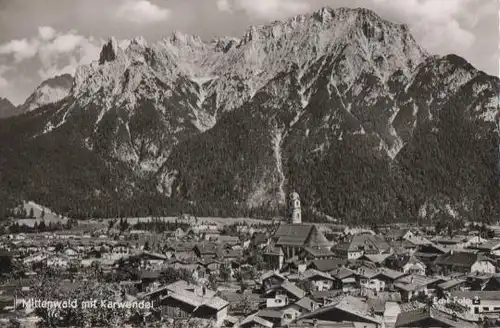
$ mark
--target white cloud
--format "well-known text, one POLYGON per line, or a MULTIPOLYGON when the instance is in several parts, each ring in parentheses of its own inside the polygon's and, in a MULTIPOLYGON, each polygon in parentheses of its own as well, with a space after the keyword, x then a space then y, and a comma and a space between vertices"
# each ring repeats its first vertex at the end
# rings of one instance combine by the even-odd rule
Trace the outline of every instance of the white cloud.
POLYGON ((230 12, 232 11, 231 6, 229 2, 229 0, 217 0, 216 4, 219 11, 226 12, 230 12))
POLYGON ((77 34, 73 31, 71 31, 66 34, 58 35, 54 40, 49 43, 45 45, 44 50, 58 54, 64 53, 68 53, 73 51, 79 46, 87 40, 82 36, 77 34))
POLYGON ((236 10, 240 10, 244 11, 251 16, 260 19, 282 19, 291 16, 307 12, 311 9, 310 4, 302 0, 218 0, 216 3, 219 10, 220 11, 230 12, 236 10))
MULTIPOLYGON (((32 59, 36 57, 40 60, 41 66, 37 73, 44 79, 65 73, 74 74, 76 68, 80 65, 87 64, 94 60, 97 60, 101 47, 102 42, 96 40, 92 37, 88 38, 79 34, 75 31, 59 32, 48 26, 38 27, 38 36, 28 39, 12 40, 0 46, 0 55, 11 55, 17 63, 32 59)), ((0 69, 0 76, 4 73, 0 69)), ((7 81, 2 81, 3 86, 7 81)))
POLYGON ((146 0, 125 0, 118 9, 116 13, 116 17, 133 23, 140 24, 147 24, 156 23, 167 20, 170 15, 170 9, 162 8, 146 0))
POLYGON ((38 72, 41 77, 45 79, 58 75, 67 73, 73 75, 77 67, 91 62, 98 59, 102 42, 97 40, 92 37, 87 38, 78 34, 74 31, 70 31, 65 34, 60 34, 50 42, 45 43, 40 47, 39 56, 42 66, 38 72))
POLYGON ((478 3, 478 0, 407 0, 403 1, 383 0, 370 0, 373 5, 375 10, 382 9, 391 13, 402 21, 406 22, 411 28, 417 39, 421 41, 423 45, 431 50, 439 49, 452 52, 463 52, 472 46, 475 41, 475 37, 473 33, 463 26, 472 27, 478 22, 478 13, 469 9, 471 4, 478 3))
POLYGON ((0 90, 5 89, 7 88, 9 84, 8 82, 3 75, 8 71, 11 69, 11 68, 5 65, 0 65, 0 90))
POLYGON ((29 40, 25 39, 18 40, 12 40, 0 46, 0 55, 13 55, 16 62, 20 62, 27 59, 33 58, 37 53, 40 42, 36 39, 29 40))
POLYGON ((44 40, 49 40, 53 39, 56 35, 56 32, 52 27, 48 26, 43 26, 38 28, 39 36, 44 40))
POLYGON ((0 90, 3 89, 7 88, 8 84, 7 80, 1 76, 0 77, 0 90))

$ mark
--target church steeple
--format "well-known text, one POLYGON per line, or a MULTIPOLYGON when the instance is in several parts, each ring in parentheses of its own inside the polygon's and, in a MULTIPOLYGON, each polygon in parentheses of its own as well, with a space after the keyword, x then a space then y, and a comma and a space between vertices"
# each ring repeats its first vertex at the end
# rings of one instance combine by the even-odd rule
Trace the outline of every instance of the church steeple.
POLYGON ((299 193, 293 192, 289 195, 288 204, 288 212, 289 222, 293 224, 301 224, 301 209, 300 198, 298 194, 299 193))

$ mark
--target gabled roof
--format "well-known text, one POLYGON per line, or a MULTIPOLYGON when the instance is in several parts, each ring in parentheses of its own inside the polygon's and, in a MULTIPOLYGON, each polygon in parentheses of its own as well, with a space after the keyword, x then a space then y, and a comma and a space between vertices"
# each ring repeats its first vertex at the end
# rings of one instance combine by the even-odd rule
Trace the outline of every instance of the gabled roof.
POLYGON ((312 291, 311 293, 311 297, 315 300, 321 301, 319 300, 333 299, 343 294, 343 291, 341 290, 325 290, 321 291, 312 291))
POLYGON ((382 299, 378 298, 370 298, 365 302, 368 304, 369 308, 371 308, 377 313, 383 313, 385 310, 386 301, 382 299))
POLYGON ((239 237, 237 236, 224 235, 220 235, 218 238, 217 242, 219 243, 232 244, 238 244, 241 242, 239 237))
POLYGON ((309 312, 313 310, 313 305, 317 305, 317 303, 309 298, 310 297, 304 297, 302 298, 296 302, 294 304, 309 311, 309 312))
POLYGON ((195 307, 205 306, 210 307, 216 310, 220 310, 228 305, 229 303, 219 297, 216 297, 214 291, 209 289, 205 289, 205 295, 201 296, 202 294, 203 287, 196 285, 191 284, 183 280, 179 280, 160 289, 166 288, 170 293, 162 298, 163 299, 171 297, 191 305, 195 307))
POLYGON ((313 248, 327 248, 331 247, 331 242, 327 240, 323 233, 313 224, 283 224, 278 227, 277 231, 273 234, 273 239, 277 240, 276 245, 305 246, 313 248))
POLYGON ((140 279, 159 279, 161 275, 161 273, 157 271, 142 271, 140 274, 140 279))
POLYGON ((264 318, 266 318, 279 319, 283 317, 284 313, 282 313, 282 312, 270 309, 263 309, 257 312, 257 316, 264 318))
POLYGON ((359 259, 366 259, 371 262, 374 263, 378 264, 381 263, 386 259, 392 254, 365 254, 359 259))
POLYGON ((175 290, 177 291, 171 292, 167 295, 164 296, 160 299, 172 298, 178 300, 182 302, 190 305, 196 308, 198 308, 202 306, 206 306, 216 310, 220 310, 227 306, 228 302, 218 297, 203 297, 199 296, 194 293, 187 291, 175 290))
POLYGON ((314 257, 334 257, 335 254, 334 253, 330 251, 329 247, 319 248, 308 247, 304 247, 304 251, 305 251, 314 257))
POLYGON ((378 272, 377 270, 363 266, 360 266, 356 271, 357 275, 358 275, 361 277, 370 279, 375 277, 376 275, 377 277, 378 272))
POLYGON ((356 325, 356 323, 352 322, 335 322, 313 319, 315 320, 309 319, 300 319, 299 317, 299 320, 288 324, 288 328, 308 328, 312 327, 317 328, 356 328, 360 325, 356 325))
POLYGON ((478 245, 477 246, 476 248, 481 250, 492 251, 499 249, 500 249, 500 240, 498 239, 491 239, 493 240, 489 240, 478 245))
POLYGON ((304 245, 305 241, 306 240, 300 237, 288 236, 282 236, 277 240, 276 245, 283 245, 296 246, 300 246, 304 245))
POLYGON ((429 285, 436 282, 441 280, 438 278, 434 278, 425 276, 417 275, 408 275, 397 279, 394 285, 397 288, 407 291, 411 291, 419 289, 429 285))
POLYGON ((448 252, 448 249, 440 245, 432 243, 428 243, 430 244, 425 244, 419 245, 419 247, 417 250, 417 252, 419 252, 423 250, 426 250, 431 249, 435 251, 439 254, 443 254, 448 252))
POLYGON ((312 261, 309 266, 315 267, 317 269, 324 272, 327 272, 338 269, 341 266, 343 266, 347 264, 347 260, 346 259, 338 258, 328 258, 330 259, 314 260, 312 261))
POLYGON ((406 240, 414 245, 418 246, 421 245, 427 245, 433 243, 424 237, 420 236, 411 236, 413 237, 408 237, 404 240, 406 240))
POLYGON ((375 316, 370 313, 370 309, 367 303, 360 299, 352 296, 341 296, 332 303, 317 310, 307 314, 303 315, 300 319, 313 318, 317 317, 322 314, 327 312, 332 311, 338 310, 346 312, 359 317, 364 320, 369 321, 376 324, 382 324, 382 318, 375 316))
POLYGON ((143 256, 156 259, 159 260, 167 260, 167 257, 164 255, 157 253, 155 253, 147 251, 143 251, 141 255, 142 256, 143 256))
MULTIPOLYGON (((285 280, 282 284, 274 289, 275 290, 281 288, 288 292, 294 296, 299 299, 303 298, 306 294, 306 292, 301 289, 294 284, 290 282, 287 280, 285 280)), ((269 290, 268 293, 270 292, 269 290)))
POLYGON ((265 280, 273 276, 275 276, 283 280, 286 280, 285 276, 284 276, 278 272, 271 270, 266 272, 261 275, 261 281, 265 280))
POLYGON ((467 238, 464 236, 454 236, 450 238, 446 237, 436 236, 438 237, 433 238, 432 241, 439 244, 457 244, 462 243, 467 241, 467 238))
POLYGON ((470 267, 478 261, 489 261, 489 259, 481 255, 468 252, 451 252, 453 253, 448 253, 440 256, 436 258, 435 263, 437 265, 447 266, 466 267, 470 267))
POLYGON ((406 275, 404 272, 402 272, 398 271, 383 267, 378 270, 377 276, 381 276, 386 277, 393 280, 398 279, 406 275))
POLYGON ((383 251, 388 250, 391 248, 383 236, 378 235, 366 234, 362 234, 358 235, 354 235, 348 244, 347 249, 348 251, 353 252, 362 250, 366 250, 383 251))
POLYGON ((426 321, 426 324, 430 320, 439 322, 441 327, 446 327, 475 328, 479 326, 459 318, 454 318, 436 309, 427 307, 422 308, 407 312, 403 312, 398 315, 395 325, 395 327, 417 327, 416 325, 420 322, 426 321))
POLYGON ((195 247, 200 253, 201 254, 217 254, 219 250, 219 245, 218 245, 214 243, 203 242, 201 243, 196 245, 195 247))
POLYGON ((304 241, 305 242, 309 234, 312 227, 312 225, 302 224, 283 224, 278 227, 278 228, 276 232, 274 233, 274 237, 291 237, 300 239, 304 241))
POLYGON ((456 279, 451 279, 451 280, 444 282, 436 286, 439 288, 443 290, 448 290, 446 289, 452 288, 465 282, 464 280, 456 279))
POLYGON ((273 323, 262 318, 257 315, 257 313, 256 313, 254 314, 253 314, 244 319, 239 325, 242 326, 252 322, 254 322, 264 327, 271 328, 275 325, 273 323))
POLYGON ((333 280, 336 278, 333 278, 330 274, 313 269, 307 269, 300 277, 300 279, 304 280, 313 278, 314 277, 319 277, 326 280, 333 280))
POLYGON ((337 270, 330 273, 333 277, 341 280, 347 278, 351 276, 355 276, 356 274, 356 272, 347 268, 341 268, 337 270))
POLYGON ((329 249, 332 245, 332 243, 325 237, 323 233, 321 233, 315 225, 313 225, 308 235, 305 245, 306 246, 310 248, 324 248, 329 249))

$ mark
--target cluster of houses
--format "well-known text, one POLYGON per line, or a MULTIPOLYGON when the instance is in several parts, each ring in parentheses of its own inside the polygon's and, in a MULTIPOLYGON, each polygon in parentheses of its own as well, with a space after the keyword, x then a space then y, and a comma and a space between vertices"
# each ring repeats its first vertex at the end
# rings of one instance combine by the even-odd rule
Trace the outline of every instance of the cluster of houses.
MULTIPOLYGON (((288 327, 292 328, 361 327, 369 328, 396 327, 492 327, 500 325, 500 277, 499 271, 500 240, 473 234, 444 237, 437 232, 430 234, 418 228, 392 227, 377 234, 371 230, 347 229, 335 232, 327 225, 302 223, 299 197, 295 192, 289 196, 289 220, 276 225, 254 228, 242 224, 230 234, 222 234, 217 225, 197 225, 188 231, 178 229, 162 236, 154 236, 145 232, 130 231, 112 239, 104 232, 100 235, 72 235, 68 233, 49 233, 32 236, 21 235, 5 236, 0 246, 16 261, 31 269, 30 275, 37 275, 37 266, 52 267, 62 271, 97 266, 103 271, 111 273, 133 258, 141 271, 135 281, 120 281, 124 284, 136 284, 138 288, 129 297, 153 302, 156 320, 170 319, 183 320, 197 318, 215 327, 288 327), (162 284, 162 272, 168 268, 189 272, 189 277, 162 284), (140 235, 133 239, 129 234, 140 235)), ((4 313, 16 311, 5 302, 4 313)), ((0 287, 1 297, 8 294, 0 287)))

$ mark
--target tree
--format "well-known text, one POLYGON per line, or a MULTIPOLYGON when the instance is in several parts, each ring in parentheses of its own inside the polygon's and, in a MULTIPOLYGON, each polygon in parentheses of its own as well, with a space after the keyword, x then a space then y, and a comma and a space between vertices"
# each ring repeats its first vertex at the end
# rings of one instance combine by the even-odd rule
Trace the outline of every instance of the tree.
POLYGON ((303 290, 308 294, 315 290, 315 287, 313 283, 309 280, 303 280, 297 283, 297 287, 298 287, 303 290))
POLYGON ((46 227, 45 221, 42 220, 39 224, 38 227, 38 231, 41 232, 45 232, 47 229, 47 225, 46 227))
POLYGON ((59 244, 58 242, 55 246, 55 250, 56 252, 60 252, 64 250, 64 246, 63 244, 59 242, 59 244))
POLYGON ((162 271, 161 274, 161 282, 164 284, 169 284, 179 280, 183 280, 192 283, 194 283, 193 276, 190 271, 184 268, 181 268, 177 269, 172 267, 168 267, 162 271))
MULTIPOLYGON (((126 321, 131 313, 122 308, 109 308, 100 306, 84 308, 80 303, 76 307, 62 308, 36 308, 36 314, 42 318, 42 326, 47 327, 100 327, 123 326, 124 321, 126 321)), ((64 290, 61 286, 59 279, 49 277, 42 275, 40 283, 33 288, 35 297, 39 299, 62 300, 94 300, 115 301, 120 293, 120 289, 119 285, 111 284, 104 284, 96 280, 82 281, 78 281, 79 287, 71 291, 64 290)))
POLYGON ((226 264, 222 264, 219 271, 219 275, 222 280, 226 282, 230 280, 231 276, 231 271, 228 265, 226 264))
POLYGON ((112 229, 116 223, 116 220, 112 219, 113 220, 109 220, 108 223, 108 229, 112 229))
POLYGON ((126 231, 128 229, 129 225, 128 221, 126 219, 122 218, 121 220, 120 218, 119 227, 120 231, 126 231))
POLYGON ((216 274, 213 273, 208 277, 208 281, 210 289, 217 290, 217 289, 218 283, 217 285, 218 278, 216 274))
POLYGON ((264 260, 263 251, 261 248, 255 248, 252 254, 252 256, 250 260, 250 263, 255 266, 258 271, 261 271, 266 269, 268 265, 267 264, 264 260))
POLYGON ((5 273, 11 273, 14 267, 13 261, 11 256, 7 254, 0 254, 0 273, 4 274, 5 273))
POLYGON ((252 305, 247 295, 244 295, 239 301, 231 305, 231 310, 237 313, 243 314, 245 315, 251 312, 253 309, 252 305))

